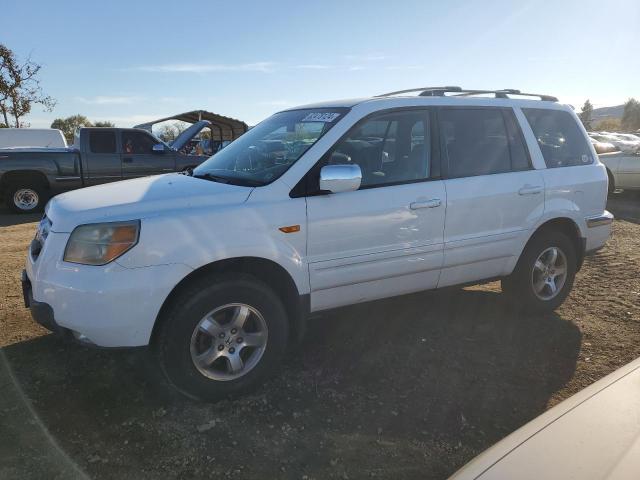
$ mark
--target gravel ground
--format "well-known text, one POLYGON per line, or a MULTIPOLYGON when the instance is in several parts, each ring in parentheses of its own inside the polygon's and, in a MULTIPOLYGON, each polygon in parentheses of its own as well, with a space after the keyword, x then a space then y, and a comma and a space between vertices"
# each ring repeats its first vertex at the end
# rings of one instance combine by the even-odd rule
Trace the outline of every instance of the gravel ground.
POLYGON ((206 478, 400 478, 443 479, 486 448, 558 402, 640 355, 640 196, 616 194, 608 207, 618 216, 609 245, 585 262, 569 299, 555 314, 520 316, 504 303, 497 283, 462 289, 422 293, 336 310, 313 321, 305 345, 288 357, 281 374, 254 395, 215 404, 197 403, 177 395, 163 384, 145 349, 106 351, 64 344, 34 324, 23 306, 18 279, 36 219, 0 213, 0 391, 0 479, 95 478, 105 479, 206 478))

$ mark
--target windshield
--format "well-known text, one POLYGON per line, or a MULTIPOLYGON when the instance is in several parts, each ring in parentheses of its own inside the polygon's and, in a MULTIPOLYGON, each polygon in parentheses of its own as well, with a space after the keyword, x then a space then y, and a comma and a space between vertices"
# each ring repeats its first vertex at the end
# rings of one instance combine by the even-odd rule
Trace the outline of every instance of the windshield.
POLYGON ((337 123, 347 110, 343 108, 323 108, 286 111, 275 114, 253 128, 202 164, 194 170, 194 177, 250 186, 259 186, 267 184, 277 179, 329 130, 337 123))

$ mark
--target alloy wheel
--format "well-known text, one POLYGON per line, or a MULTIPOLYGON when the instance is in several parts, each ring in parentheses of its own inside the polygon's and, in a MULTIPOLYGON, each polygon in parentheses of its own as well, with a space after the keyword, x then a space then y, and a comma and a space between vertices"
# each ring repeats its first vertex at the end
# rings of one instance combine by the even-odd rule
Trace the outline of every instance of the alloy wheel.
POLYGON ((268 336, 268 330, 265 320, 259 311, 249 305, 240 303, 234 303, 221 306, 210 312, 199 321, 191 337, 190 351, 192 360, 198 371, 203 375, 211 379, 221 381, 234 380, 245 375, 257 365, 265 352, 268 336))
POLYGON ((531 282, 533 290, 536 296, 542 300, 547 301, 556 297, 561 291, 567 279, 567 259, 563 251, 557 247, 549 247, 540 254, 534 264, 531 276, 531 282))

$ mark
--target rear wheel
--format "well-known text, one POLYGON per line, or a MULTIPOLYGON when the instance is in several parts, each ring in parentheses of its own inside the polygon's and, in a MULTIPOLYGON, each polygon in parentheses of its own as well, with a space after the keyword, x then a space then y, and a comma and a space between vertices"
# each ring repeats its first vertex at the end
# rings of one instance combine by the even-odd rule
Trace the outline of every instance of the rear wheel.
POLYGON ((547 230, 539 233, 530 241, 522 255, 512 275, 502 280, 502 290, 510 296, 512 301, 522 308, 537 311, 552 311, 562 304, 570 292, 574 281, 577 263, 575 248, 572 241, 564 234, 557 231, 547 230))
POLYGON ((174 298, 161 326, 156 341, 157 352, 162 369, 171 383, 188 396, 206 400, 215 400, 248 392, 256 388, 276 370, 286 349, 288 332, 288 322, 285 309, 277 295, 263 283, 250 276, 238 274, 213 275, 194 284, 174 298))
POLYGON ((29 182, 13 182, 5 189, 5 204, 12 210, 17 213, 30 213, 39 211, 43 208, 47 198, 45 188, 39 185, 35 185, 29 182))

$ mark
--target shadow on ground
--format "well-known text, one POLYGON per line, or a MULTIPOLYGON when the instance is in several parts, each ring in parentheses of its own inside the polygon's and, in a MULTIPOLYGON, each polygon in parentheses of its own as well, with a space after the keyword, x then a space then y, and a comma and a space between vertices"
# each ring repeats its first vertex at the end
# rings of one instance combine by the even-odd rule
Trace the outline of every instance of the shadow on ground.
POLYGON ((625 191, 621 192, 615 193, 609 195, 607 203, 607 209, 615 215, 616 219, 629 221, 640 225, 640 192, 628 191, 630 192, 625 191))
POLYGON ((525 317, 508 308, 498 293, 476 290, 423 293, 340 309, 313 321, 303 346, 289 356, 281 373, 256 394, 211 405, 186 400, 158 381, 158 374, 146 351, 105 351, 65 345, 50 335, 2 349, 4 398, 19 398, 19 405, 0 403, 0 450, 5 478, 16 471, 23 478, 39 478, 42 471, 68 476, 83 471, 96 478, 193 478, 219 475, 234 478, 412 478, 444 478, 481 451, 542 412, 551 396, 573 376, 582 337, 576 326, 555 314, 525 317))
POLYGON ((39 221, 42 217, 42 212, 35 213, 29 214, 18 214, 13 212, 6 207, 0 203, 0 227, 10 226, 17 225, 39 221))

